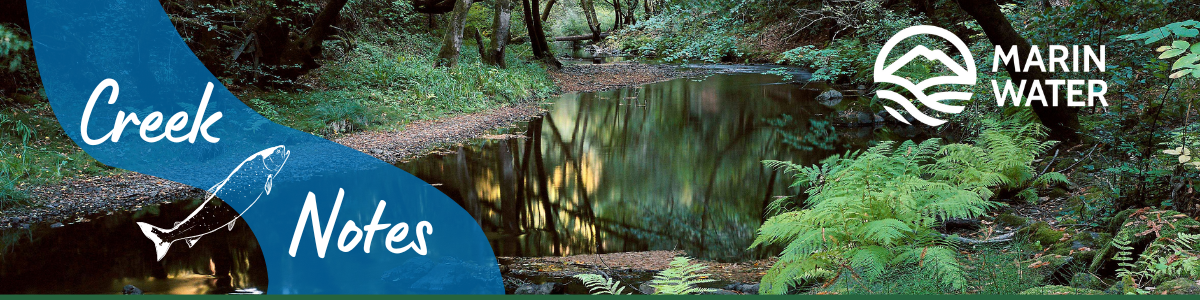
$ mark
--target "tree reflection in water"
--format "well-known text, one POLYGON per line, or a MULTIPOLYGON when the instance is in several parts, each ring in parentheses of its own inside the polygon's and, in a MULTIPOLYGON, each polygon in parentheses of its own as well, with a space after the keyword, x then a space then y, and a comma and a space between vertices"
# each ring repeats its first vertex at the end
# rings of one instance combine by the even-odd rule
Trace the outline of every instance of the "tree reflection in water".
POLYGON ((828 107, 813 100, 819 92, 791 84, 778 84, 779 76, 755 74, 725 74, 711 76, 701 81, 683 79, 614 91, 565 95, 555 100, 550 111, 515 130, 522 138, 483 140, 457 147, 451 154, 429 156, 397 165, 438 187, 479 219, 498 256, 537 256, 670 249, 684 249, 691 255, 709 259, 740 260, 767 255, 762 249, 747 249, 763 219, 763 207, 773 196, 799 193, 779 174, 760 165, 762 159, 781 159, 812 163, 832 154, 865 146, 870 140, 891 134, 878 127, 826 127, 838 107, 828 107), (800 149, 783 143, 787 131, 832 133, 834 137, 822 136, 821 141, 835 141, 831 146, 800 149), (786 116, 801 122, 769 122, 786 116))

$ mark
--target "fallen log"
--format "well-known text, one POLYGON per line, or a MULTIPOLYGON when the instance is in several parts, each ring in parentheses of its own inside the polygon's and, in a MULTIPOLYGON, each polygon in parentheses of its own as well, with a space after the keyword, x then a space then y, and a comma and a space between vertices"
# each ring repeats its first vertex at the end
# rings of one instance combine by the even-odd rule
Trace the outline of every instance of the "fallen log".
MULTIPOLYGON (((594 37, 590 34, 582 34, 584 35, 563 36, 550 38, 556 41, 581 41, 590 40, 594 37)), ((524 43, 529 41, 529 36, 522 36, 520 37, 514 37, 509 40, 509 44, 519 44, 524 43)), ((605 38, 609 36, 611 32, 605 32, 600 34, 600 38, 605 38)))
MULTIPOLYGON (((594 39, 592 34, 584 34, 582 35, 565 36, 557 37, 553 37, 554 41, 581 41, 594 39)), ((600 38, 605 38, 609 36, 611 32, 604 32, 600 34, 600 38)))

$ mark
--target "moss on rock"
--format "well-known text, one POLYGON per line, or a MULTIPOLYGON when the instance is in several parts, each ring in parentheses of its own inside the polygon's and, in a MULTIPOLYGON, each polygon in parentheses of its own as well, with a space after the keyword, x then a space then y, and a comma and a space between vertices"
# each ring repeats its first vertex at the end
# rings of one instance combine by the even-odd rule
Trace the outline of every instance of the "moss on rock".
POLYGON ((1200 295, 1200 280, 1194 280, 1186 278, 1180 278, 1168 281, 1167 281, 1159 285, 1155 290, 1155 294, 1176 295, 1200 295))
POLYGON ((1074 273, 1070 283, 1071 287, 1089 289, 1094 289, 1098 290, 1103 288, 1104 282, 1097 276, 1093 274, 1084 272, 1074 273))
POLYGON ((1037 222, 1018 231, 1017 235, 1024 237, 1031 243, 1035 243, 1040 247, 1039 251, 1056 243, 1064 237, 1064 232, 1053 229, 1047 222, 1037 222))
POLYGON ((1025 218, 1018 216, 1014 214, 1005 212, 998 215, 994 217, 994 222, 1000 226, 1011 227, 1016 228, 1028 224, 1028 222, 1025 218))

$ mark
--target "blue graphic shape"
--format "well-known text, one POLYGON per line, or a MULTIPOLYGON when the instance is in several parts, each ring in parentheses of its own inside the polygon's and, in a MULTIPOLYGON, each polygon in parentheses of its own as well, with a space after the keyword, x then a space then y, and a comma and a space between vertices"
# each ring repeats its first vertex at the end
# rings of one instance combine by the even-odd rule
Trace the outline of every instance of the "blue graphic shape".
MULTIPOLYGON (((495 294, 504 293, 497 263, 486 237, 473 218, 440 191, 402 170, 347 147, 269 121, 238 100, 201 63, 182 40, 157 0, 91 1, 33 0, 28 2, 34 48, 45 90, 56 116, 68 136, 86 152, 105 164, 199 187, 209 187, 222 181, 246 158, 265 149, 283 145, 290 153, 285 170, 273 179, 270 195, 231 197, 225 202, 239 212, 254 232, 265 256, 269 277, 268 293, 365 294, 381 293, 466 294, 495 294), (124 130, 114 130, 121 121, 127 121, 124 130), (85 127, 83 115, 90 116, 85 127)), ((153 244, 147 237, 131 236, 127 242, 153 244)))

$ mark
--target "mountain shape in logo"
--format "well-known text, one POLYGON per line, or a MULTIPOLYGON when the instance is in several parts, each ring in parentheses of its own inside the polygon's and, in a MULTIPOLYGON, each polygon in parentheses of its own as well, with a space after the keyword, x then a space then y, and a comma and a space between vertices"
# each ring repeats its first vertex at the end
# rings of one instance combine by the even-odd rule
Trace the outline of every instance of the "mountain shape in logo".
MULTIPOLYGON (((877 57, 874 69, 874 79, 876 83, 889 83, 897 85, 909 91, 924 106, 943 113, 960 113, 965 107, 940 102, 944 100, 969 100, 973 94, 969 92, 939 92, 926 95, 925 90, 931 87, 945 84, 974 85, 977 80, 975 63, 969 49, 964 42, 952 33, 940 27, 923 25, 906 28, 887 40, 877 57), (941 50, 932 50, 922 45, 917 46, 899 58, 890 65, 886 65, 886 59, 894 47, 902 41, 915 35, 934 35, 949 41, 964 58, 965 68, 941 50), (895 75, 895 72, 920 57, 943 64, 956 75, 934 77, 915 83, 905 78, 895 75)), ((890 100, 900 106, 916 120, 931 126, 939 126, 947 121, 930 116, 921 111, 906 97, 894 91, 888 90, 877 90, 877 95, 881 98, 890 100)), ((911 124, 896 109, 885 105, 885 110, 893 117, 906 124, 911 124)))

